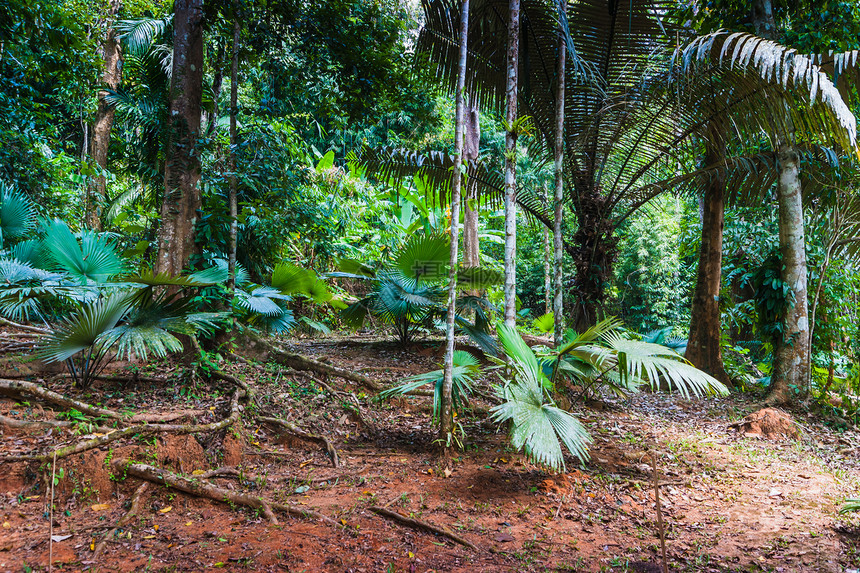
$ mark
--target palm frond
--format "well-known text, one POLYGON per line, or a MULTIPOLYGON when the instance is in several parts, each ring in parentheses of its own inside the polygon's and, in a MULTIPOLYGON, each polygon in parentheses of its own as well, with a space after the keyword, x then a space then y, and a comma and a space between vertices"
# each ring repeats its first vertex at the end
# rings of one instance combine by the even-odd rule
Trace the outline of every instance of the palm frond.
POLYGON ((125 52, 139 56, 145 52, 155 43, 167 37, 167 33, 172 26, 173 14, 162 18, 145 17, 121 20, 114 25, 117 30, 125 52))
POLYGON ((10 185, 0 181, 0 249, 9 242, 27 236, 35 227, 36 214, 35 207, 28 197, 10 185))
POLYGON ((842 507, 839 512, 841 514, 852 512, 860 511, 860 499, 847 499, 842 507))
POLYGON ((123 271, 123 261, 112 242, 106 237, 87 230, 81 232, 80 244, 65 222, 59 220, 55 220, 46 224, 43 245, 48 256, 53 262, 54 267, 63 271, 83 285, 89 282, 102 283, 123 271))
POLYGON ((80 352, 101 342, 105 333, 113 329, 128 312, 132 303, 132 296, 127 293, 118 292, 99 299, 93 303, 83 305, 79 310, 60 324, 40 345, 37 355, 46 362, 63 362, 80 352))

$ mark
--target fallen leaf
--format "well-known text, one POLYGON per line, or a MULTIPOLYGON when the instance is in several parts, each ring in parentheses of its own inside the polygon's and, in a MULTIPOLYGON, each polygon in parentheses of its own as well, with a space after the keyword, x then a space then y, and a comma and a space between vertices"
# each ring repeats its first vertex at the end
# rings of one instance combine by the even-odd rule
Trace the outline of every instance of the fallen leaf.
POLYGON ((147 540, 149 539, 153 539, 157 536, 153 535, 146 535, 148 536, 144 536, 141 538, 147 540))
POLYGON ((198 476, 196 475, 202 475, 206 473, 204 470, 200 469, 197 469, 192 471, 192 475, 198 476))
POLYGON ((100 504, 96 504, 91 506, 91 510, 94 511, 101 511, 110 509, 110 505, 106 503, 102 503, 100 504))
POLYGON ((345 519, 341 519, 340 521, 342 524, 342 525, 346 526, 347 524, 347 523, 345 519))
POLYGON ((95 551, 95 541, 91 541, 90 548, 91 551, 95 551))
POLYGON ((70 535, 55 535, 51 536, 51 540, 55 543, 57 543, 63 541, 72 537, 72 535, 68 534, 70 535))
POLYGON ((159 525, 157 524, 153 526, 154 531, 158 531, 159 527, 159 525))
POLYGON ((11 527, 11 523, 8 521, 4 521, 2 525, 3 528, 7 529, 11 527))
POLYGON ((163 513, 162 514, 170 512, 172 510, 172 506, 168 506, 159 510, 159 513, 163 513))
POLYGON ((445 478, 447 478, 451 476, 452 474, 452 472, 450 468, 445 468, 444 473, 445 478))
POLYGON ((495 541, 500 542, 510 542, 515 541, 514 537, 507 533, 501 532, 503 533, 501 533, 495 537, 495 541))
POLYGON ((297 487, 294 491, 294 493, 301 494, 307 492, 310 488, 309 486, 305 485, 297 487))
POLYGON ((192 521, 190 521, 185 524, 186 526, 190 526, 192 525, 192 521))

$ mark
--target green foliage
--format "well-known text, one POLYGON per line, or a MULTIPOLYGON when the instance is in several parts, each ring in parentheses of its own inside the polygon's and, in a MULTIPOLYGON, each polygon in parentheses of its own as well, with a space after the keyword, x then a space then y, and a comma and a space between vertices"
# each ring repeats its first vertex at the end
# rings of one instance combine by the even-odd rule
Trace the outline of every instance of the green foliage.
MULTIPOLYGON (((452 404, 455 411, 462 411, 463 407, 467 405, 475 378, 482 374, 478 360, 469 352, 458 350, 453 354, 453 371, 452 404)), ((406 394, 429 384, 433 384, 433 418, 438 422, 441 417, 441 400, 444 369, 439 369, 433 371, 405 378, 401 384, 385 390, 380 393, 380 398, 385 399, 406 394)))
POLYGON ((839 514, 844 514, 846 513, 860 511, 860 499, 846 499, 844 506, 840 510, 839 514))
POLYGON ((498 393, 503 402, 491 410, 493 419, 498 422, 511 422, 511 439, 513 447, 524 450, 530 458, 557 471, 564 470, 565 466, 561 444, 584 463, 588 458, 587 447, 591 440, 585 429, 575 417, 557 407, 552 400, 549 391, 551 384, 544 373, 541 363, 515 330, 500 324, 497 329, 502 346, 514 373, 514 380, 499 388, 498 393))
POLYGON ((524 447, 527 454, 538 462, 556 469, 565 467, 559 441, 572 453, 582 460, 587 459, 588 435, 575 418, 555 406, 551 396, 561 381, 572 381, 587 390, 599 385, 621 394, 632 392, 645 383, 657 391, 664 382, 672 390, 677 390, 685 396, 714 394, 727 395, 728 389, 714 378, 695 368, 674 351, 662 345, 629 338, 621 327, 620 320, 609 318, 581 333, 568 332, 561 346, 556 349, 543 349, 537 354, 524 342, 515 329, 499 325, 498 332, 508 363, 514 370, 514 378, 498 390, 505 403, 493 409, 496 421, 512 420, 512 443, 517 448, 524 447))

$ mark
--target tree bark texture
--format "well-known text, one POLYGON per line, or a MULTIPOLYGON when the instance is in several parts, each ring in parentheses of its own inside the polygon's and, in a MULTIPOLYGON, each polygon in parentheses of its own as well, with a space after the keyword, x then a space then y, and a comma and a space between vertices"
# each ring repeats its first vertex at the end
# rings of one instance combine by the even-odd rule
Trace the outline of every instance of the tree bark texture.
MULTIPOLYGON (((697 279, 692 302, 690 330, 686 353, 686 358, 695 366, 713 376, 725 384, 730 385, 731 381, 725 370, 720 347, 721 319, 719 300, 721 281, 722 248, 724 221, 724 199, 726 183, 724 171, 720 171, 711 177, 705 189, 704 199, 702 203, 702 226, 697 279)), ((711 137, 706 138, 705 164, 710 166, 725 161, 726 144, 723 134, 712 129, 711 137)))
MULTIPOLYGON (((554 172, 555 184, 553 202, 554 219, 553 224, 553 287, 554 293, 552 305, 552 309, 554 320, 554 342, 556 346, 560 345, 563 335, 564 328, 563 305, 563 261, 564 247, 562 231, 564 191, 563 170, 564 144, 566 51, 567 46, 564 31, 560 29, 556 74, 557 78, 556 93, 556 119, 554 149, 554 172)), ((559 0, 559 6, 561 13, 566 13, 567 0, 559 0)))
MULTIPOLYGON (((480 266, 480 248, 478 236, 479 211, 478 207, 477 182, 469 179, 466 188, 466 200, 464 210, 464 226, 463 230, 464 250, 464 267, 475 267, 480 266)), ((480 134, 479 113, 477 108, 473 106, 469 109, 466 119, 464 134, 463 159, 469 163, 470 167, 478 160, 480 151, 480 134)))
POLYGON ((783 405, 791 402, 793 391, 802 389, 806 381, 809 364, 809 332, 807 290, 807 275, 803 210, 799 164, 799 155, 794 145, 785 143, 778 148, 779 171, 777 186, 779 206, 779 231, 780 249, 783 266, 783 279, 793 290, 795 301, 784 317, 782 340, 776 343, 774 351, 774 363, 769 394, 767 400, 770 404, 783 405))
POLYGON ((170 91, 169 130, 165 167, 165 193, 161 209, 161 226, 158 233, 158 252, 156 264, 156 272, 177 275, 187 266, 195 248, 195 227, 201 203, 199 184, 201 167, 197 147, 200 136, 204 45, 202 30, 203 0, 176 0, 174 7, 174 31, 173 70, 170 91))
MULTIPOLYGON (((234 13, 234 23, 231 68, 230 107, 230 124, 229 128, 230 146, 230 156, 229 167, 230 171, 229 184, 229 195, 228 206, 230 222, 228 245, 228 278, 227 282, 228 302, 232 301, 236 286, 237 239, 238 227, 237 182, 237 166, 236 156, 237 148, 237 123, 236 118, 238 101, 237 97, 238 91, 238 69, 240 30, 240 26, 238 13, 234 13)), ((234 11, 238 12, 238 2, 234 0, 233 6, 234 11)))
POLYGON ((573 326, 577 332, 582 332, 597 322, 601 317, 607 284, 612 275, 612 269, 617 253, 617 239, 614 235, 614 222, 607 217, 606 200, 600 193, 593 189, 579 194, 579 207, 577 211, 578 229, 574 236, 574 242, 571 253, 576 271, 574 287, 575 296, 572 301, 573 309, 573 326))
POLYGON ((516 233, 517 229, 516 212, 516 165, 517 135, 514 126, 517 119, 520 13, 520 0, 509 0, 509 18, 507 56, 506 105, 506 121, 508 125, 505 141, 505 174, 504 178, 505 200, 504 291, 504 324, 514 328, 516 324, 516 233))
POLYGON ((447 453, 454 432, 453 415, 453 357, 455 346, 455 327, 459 249, 459 224, 461 193, 465 108, 464 95, 466 70, 469 9, 469 0, 463 0, 461 10, 459 59, 456 95, 455 140, 455 149, 451 188, 450 254, 449 261, 449 280, 446 325, 446 345, 441 402, 440 437, 447 453))
MULTIPOLYGON (((92 160, 98 168, 106 171, 111 132, 115 114, 114 109, 105 101, 108 91, 100 90, 98 96, 98 105, 93 125, 90 147, 90 153, 92 160)), ((123 4, 118 0, 111 0, 110 13, 102 51, 104 66, 102 81, 110 90, 116 90, 121 80, 121 49, 112 23, 123 4)), ((99 173, 88 180, 85 207, 85 226, 96 231, 102 231, 102 214, 107 192, 107 180, 99 173)))

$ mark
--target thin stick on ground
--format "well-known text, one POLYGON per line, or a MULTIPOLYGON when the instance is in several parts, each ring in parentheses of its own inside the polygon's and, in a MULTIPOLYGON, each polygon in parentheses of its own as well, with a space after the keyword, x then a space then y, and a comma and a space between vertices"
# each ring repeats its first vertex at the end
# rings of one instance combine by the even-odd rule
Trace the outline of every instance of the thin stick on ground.
POLYGON ((183 492, 213 500, 222 503, 229 503, 248 507, 260 510, 267 516, 272 523, 277 523, 273 510, 281 511, 295 517, 317 520, 336 526, 336 522, 325 516, 311 510, 300 509, 293 506, 221 488, 197 478, 191 479, 184 478, 166 470, 145 464, 137 463, 124 459, 114 459, 111 465, 116 475, 126 475, 149 481, 159 485, 167 485, 183 492))
POLYGON ((415 529, 435 534, 448 539, 471 549, 476 550, 476 546, 462 537, 441 526, 436 526, 426 522, 411 518, 406 517, 384 507, 372 506, 367 509, 380 516, 396 522, 401 525, 415 529))
POLYGON ((318 443, 324 447, 332 463, 333 467, 338 468, 340 464, 337 452, 335 448, 327 437, 321 435, 311 434, 299 428, 293 424, 282 419, 272 417, 258 416, 257 420, 261 422, 280 426, 286 430, 291 434, 301 439, 318 443))
POLYGON ((106 546, 109 540, 114 536, 116 532, 140 512, 140 507, 141 501, 150 484, 150 481, 143 481, 139 487, 135 491, 131 499, 131 506, 128 512, 122 516, 114 527, 103 535, 102 539, 96 547, 92 556, 92 560, 95 561, 106 546))
POLYGON ((667 554, 665 540, 665 532, 660 499, 659 484, 657 465, 657 459, 656 454, 652 453, 653 475, 653 484, 655 495, 655 502, 659 537, 660 541, 662 561, 662 569, 663 573, 668 573, 667 554))

